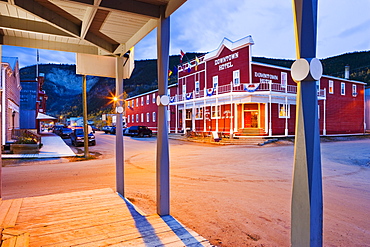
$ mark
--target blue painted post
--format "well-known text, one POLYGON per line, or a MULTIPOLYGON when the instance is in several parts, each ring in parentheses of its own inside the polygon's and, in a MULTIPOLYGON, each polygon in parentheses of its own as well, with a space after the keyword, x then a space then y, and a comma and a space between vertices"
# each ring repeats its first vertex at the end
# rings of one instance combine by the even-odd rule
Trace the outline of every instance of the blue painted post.
POLYGON ((162 216, 170 214, 170 200, 169 163, 169 150, 168 133, 167 112, 167 108, 169 103, 169 99, 167 95, 168 87, 168 76, 169 54, 170 23, 170 18, 165 16, 165 7, 161 7, 161 15, 158 21, 157 34, 157 54, 158 58, 157 62, 158 68, 158 95, 157 99, 158 111, 158 119, 157 123, 158 127, 157 136, 157 156, 156 165, 157 187, 157 213, 162 216))
POLYGON ((293 0, 293 8, 295 20, 296 47, 297 51, 297 60, 292 66, 292 77, 298 83, 297 96, 297 106, 294 157, 293 186, 292 193, 291 216, 291 246, 303 247, 306 246, 322 246, 323 226, 323 207, 320 138, 318 118, 318 106, 316 81, 320 79, 322 72, 322 67, 320 62, 316 57, 317 12, 318 0, 293 0))

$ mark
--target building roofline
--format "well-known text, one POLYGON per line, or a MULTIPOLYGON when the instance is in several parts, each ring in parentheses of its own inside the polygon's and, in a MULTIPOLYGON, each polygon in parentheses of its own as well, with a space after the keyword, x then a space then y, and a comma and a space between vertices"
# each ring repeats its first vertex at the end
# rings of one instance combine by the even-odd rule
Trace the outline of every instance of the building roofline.
MULTIPOLYGON (((147 92, 137 95, 124 99, 126 100, 131 100, 145 95, 153 93, 158 91, 158 89, 157 89, 147 92)), ((174 83, 176 84, 172 84, 167 87, 170 88, 178 85, 178 83, 174 83)))
MULTIPOLYGON (((360 84, 367 85, 367 83, 359 81, 353 80, 342 78, 332 76, 328 75, 323 75, 321 76, 326 78, 338 80, 349 82, 360 84)), ((259 62, 257 62, 251 61, 252 65, 259 65, 272 68, 281 69, 289 71, 292 69, 284 67, 275 65, 267 64, 259 62)))
POLYGON ((251 35, 249 35, 247 36, 235 41, 234 42, 229 39, 225 37, 224 38, 218 47, 218 48, 206 54, 205 55, 205 60, 207 61, 219 56, 219 55, 223 49, 223 47, 226 47, 232 51, 236 50, 249 45, 253 45, 255 43, 254 42, 251 35))

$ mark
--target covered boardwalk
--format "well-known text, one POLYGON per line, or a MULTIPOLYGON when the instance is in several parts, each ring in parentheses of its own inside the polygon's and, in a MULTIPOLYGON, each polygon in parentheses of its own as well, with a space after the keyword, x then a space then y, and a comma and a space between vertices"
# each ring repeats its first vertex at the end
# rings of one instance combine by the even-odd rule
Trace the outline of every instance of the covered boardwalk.
POLYGON ((110 189, 100 189, 87 191, 16 199, 12 200, 2 200, 0 210, 0 222, 3 229, 3 246, 111 246, 211 246, 208 241, 193 231, 188 229, 171 216, 143 215, 128 201, 122 198, 110 189))
MULTIPOLYGON (((104 246, 108 245, 127 246, 159 246, 163 245, 178 246, 197 246, 206 241, 195 233, 188 230, 170 216, 169 167, 169 158, 167 124, 167 96, 170 25, 170 15, 187 0, 123 0, 117 1, 101 0, 10 0, 0 2, 0 59, 1 57, 1 45, 8 45, 73 52, 77 53, 77 73, 84 75, 94 75, 116 78, 117 119, 122 119, 123 111, 123 79, 129 77, 133 68, 134 54, 133 47, 152 30, 157 28, 158 80, 158 87, 160 94, 158 102, 157 175, 157 215, 143 216, 125 199, 124 176, 124 150, 122 130, 122 121, 117 121, 116 140, 116 193, 109 190, 92 191, 2 201, 0 207, 0 222, 4 228, 3 235, 10 246, 27 246, 28 240, 31 246, 104 246)), ((84 118, 87 119, 86 100, 84 100, 84 118)), ((83 94, 86 98, 86 80, 83 80, 84 90, 83 94)), ((86 129, 88 122, 84 120, 86 129)))

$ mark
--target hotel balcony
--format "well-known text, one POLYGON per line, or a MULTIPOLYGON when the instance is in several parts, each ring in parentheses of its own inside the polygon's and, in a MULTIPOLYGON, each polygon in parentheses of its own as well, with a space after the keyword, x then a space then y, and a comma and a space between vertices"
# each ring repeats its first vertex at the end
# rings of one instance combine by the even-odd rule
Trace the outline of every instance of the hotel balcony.
MULTIPOLYGON (((185 93, 186 95, 181 94, 170 97, 170 103, 174 104, 182 102, 183 103, 190 100, 210 99, 218 97, 231 97, 229 95, 238 96, 267 95, 282 97, 286 96, 291 98, 292 97, 296 97, 297 90, 297 86, 292 85, 288 85, 284 86, 279 83, 253 83, 249 84, 242 84, 238 86, 228 85, 223 85, 218 87, 218 91, 213 88, 185 93)), ((320 89, 317 94, 318 96, 318 100, 326 100, 326 89, 320 89)))

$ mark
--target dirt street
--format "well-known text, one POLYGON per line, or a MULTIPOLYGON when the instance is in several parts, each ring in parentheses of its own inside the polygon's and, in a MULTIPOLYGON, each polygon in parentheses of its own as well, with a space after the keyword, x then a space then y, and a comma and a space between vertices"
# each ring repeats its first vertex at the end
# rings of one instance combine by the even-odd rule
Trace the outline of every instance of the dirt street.
MULTIPOLYGON (((171 214, 185 225, 193 229, 218 246, 290 246, 290 209, 293 157, 293 145, 272 144, 261 147, 239 146, 218 146, 170 140, 171 175, 171 214)), ((360 138, 355 140, 345 141, 323 142, 321 146, 322 154, 324 202, 324 246, 370 246, 369 206, 370 202, 370 138, 360 138)), ((6 199, 109 187, 115 188, 114 136, 97 133, 97 147, 91 147, 91 151, 100 153, 99 159, 76 162, 71 162, 67 159, 22 162, 10 161, 3 161, 3 198, 6 199)), ((125 196, 132 201, 147 214, 155 214, 155 168, 156 138, 133 138, 125 137, 125 196)))

